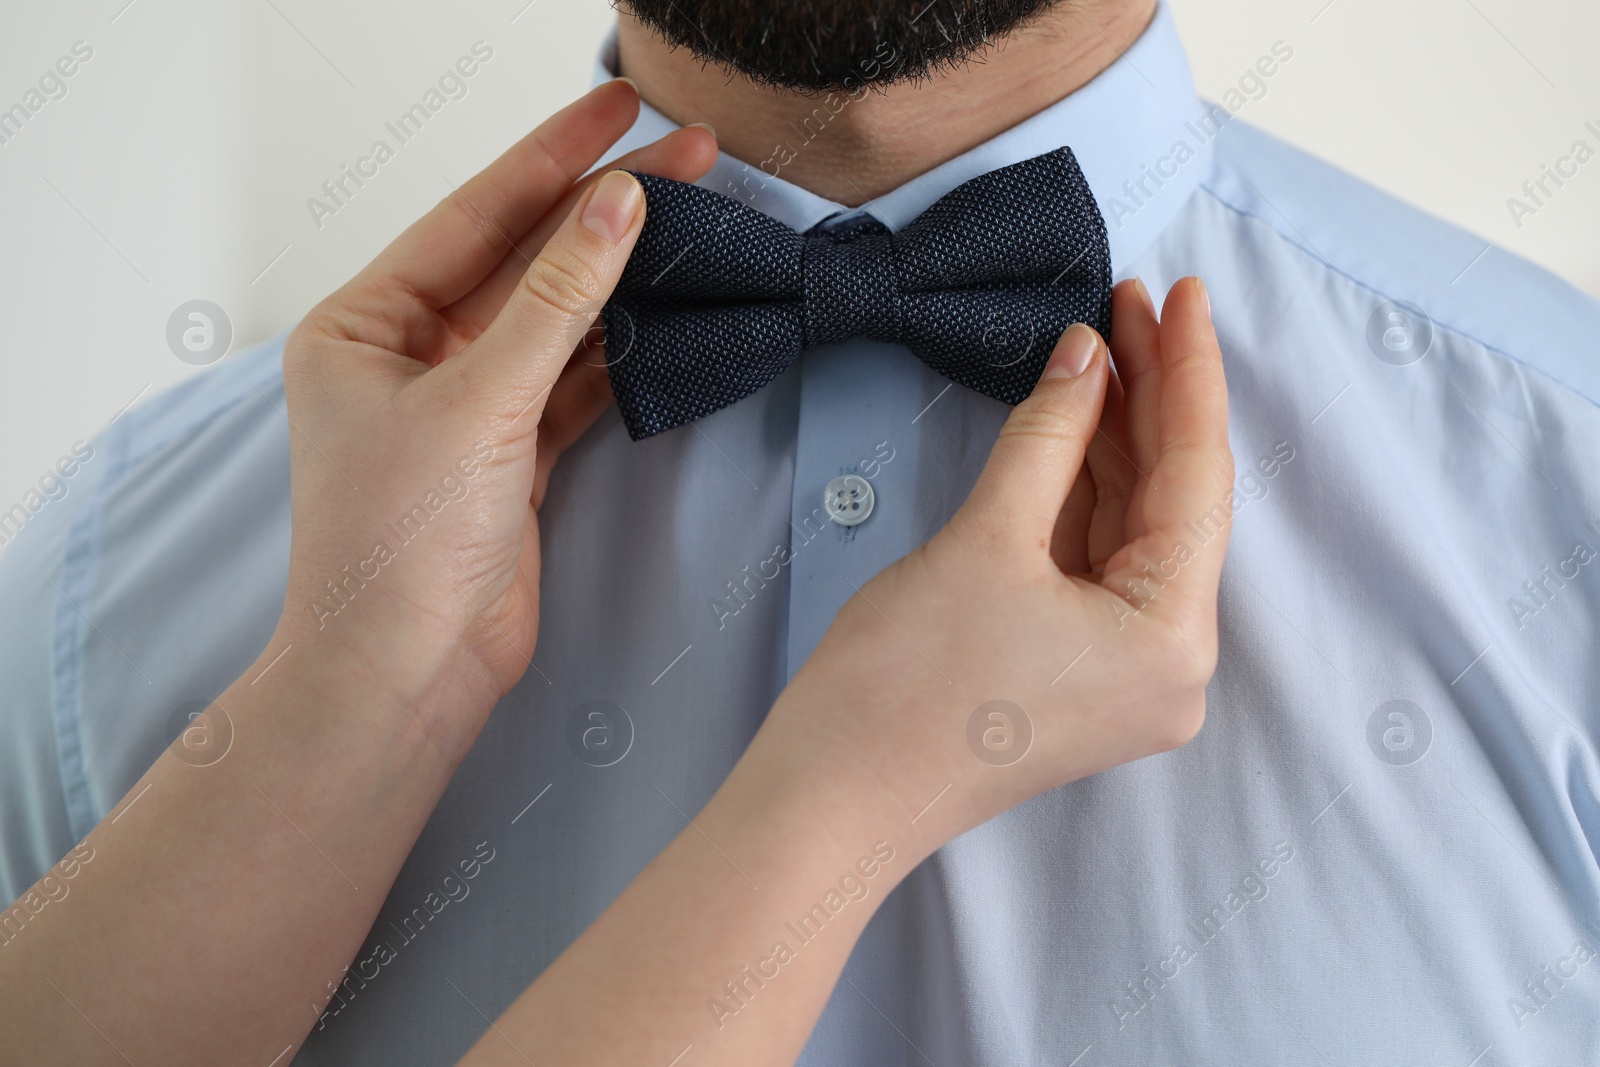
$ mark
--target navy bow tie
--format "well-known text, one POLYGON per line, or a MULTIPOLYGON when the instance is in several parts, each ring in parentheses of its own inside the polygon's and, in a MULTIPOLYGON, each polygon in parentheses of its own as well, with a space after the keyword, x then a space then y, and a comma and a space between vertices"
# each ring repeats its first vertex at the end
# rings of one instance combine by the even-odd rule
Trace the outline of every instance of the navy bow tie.
POLYGON ((937 373, 995 399, 1015 405, 1030 393, 1060 333, 1077 321, 1087 322, 1109 337, 1111 268, 1105 224, 1072 152, 1066 147, 973 178, 941 198, 897 234, 865 215, 832 229, 815 228, 804 234, 719 192, 640 173, 648 211, 639 240, 614 295, 602 313, 611 384, 630 434, 636 441, 692 421, 743 399, 770 383, 807 349, 858 337, 902 344, 937 373))

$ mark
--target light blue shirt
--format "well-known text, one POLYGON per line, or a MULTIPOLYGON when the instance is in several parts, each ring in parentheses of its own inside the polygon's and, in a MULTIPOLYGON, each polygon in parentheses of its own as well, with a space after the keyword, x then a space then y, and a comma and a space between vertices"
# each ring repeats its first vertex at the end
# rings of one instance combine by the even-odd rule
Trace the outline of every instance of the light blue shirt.
MULTIPOLYGON (((1141 275, 1156 296, 1190 272, 1206 278, 1227 363, 1238 474, 1235 525, 1221 591, 1221 657, 1203 733, 1189 746, 1046 793, 950 844, 911 876, 871 923, 800 1062, 815 1067, 1227 1064, 1571 1064, 1600 1062, 1600 829, 1596 633, 1600 609, 1600 379, 1598 307, 1558 279, 1392 199, 1198 101, 1166 8, 1124 58, 1067 100, 865 206, 896 229, 963 180, 1064 144, 1072 147, 1106 214, 1116 275, 1141 275)), ((635 444, 612 411, 562 461, 541 517, 546 556, 537 666, 502 703, 426 826, 342 992, 295 1062, 344 1066, 452 1063, 502 1010, 621 890, 708 799, 856 584, 933 534, 965 498, 1007 409, 944 381, 896 345, 853 342, 811 352, 769 388, 696 424, 635 444), (822 488, 845 471, 870 478, 876 510, 853 529, 827 520, 822 488), (477 858, 476 875, 434 912, 446 875, 477 858)), ((283 603, 290 523, 279 339, 125 415, 100 436, 67 493, 28 521, 0 565, 0 896, 15 897, 105 815, 166 744, 176 708, 217 695, 262 651, 283 603)), ((800 229, 856 213, 724 156, 705 181, 800 229)), ((619 153, 671 128, 647 106, 619 153)), ((1262 69, 1295 63, 1285 46, 1262 69)))

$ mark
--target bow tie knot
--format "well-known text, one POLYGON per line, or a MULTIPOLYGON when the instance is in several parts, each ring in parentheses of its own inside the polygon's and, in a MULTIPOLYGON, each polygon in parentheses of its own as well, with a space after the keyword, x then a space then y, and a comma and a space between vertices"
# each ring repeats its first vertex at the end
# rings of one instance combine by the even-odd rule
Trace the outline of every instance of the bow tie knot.
POLYGON ((861 336, 889 342, 899 337, 899 290, 894 268, 892 239, 886 227, 873 218, 827 230, 814 229, 806 234, 802 258, 805 348, 813 348, 861 336))

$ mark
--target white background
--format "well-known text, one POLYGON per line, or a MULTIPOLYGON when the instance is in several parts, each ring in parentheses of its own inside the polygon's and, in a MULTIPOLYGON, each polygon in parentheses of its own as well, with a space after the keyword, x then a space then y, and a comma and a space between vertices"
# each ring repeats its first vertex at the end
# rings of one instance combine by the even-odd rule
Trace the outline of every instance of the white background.
MULTIPOLYGON (((0 153, 0 511, 17 502, 46 468, 128 405, 197 372, 168 351, 164 331, 173 308, 196 297, 215 301, 232 317, 235 350, 285 329, 375 254, 395 233, 553 110, 589 86, 596 47, 613 16, 606 0, 362 0, 335 5, 315 0, 103 0, 23 4, 14 0, 0 14, 0 109, 14 104, 75 41, 87 41, 95 55, 0 153), (463 99, 451 101, 336 215, 315 226, 305 200, 386 132, 382 124, 407 108, 479 38, 495 49, 463 99)), ((1172 0, 1202 94, 1216 100, 1278 39, 1295 53, 1240 116, 1600 295, 1600 158, 1589 162, 1538 213, 1515 226, 1505 201, 1582 138, 1600 148, 1584 121, 1600 126, 1600 6, 1579 0, 1172 0)))

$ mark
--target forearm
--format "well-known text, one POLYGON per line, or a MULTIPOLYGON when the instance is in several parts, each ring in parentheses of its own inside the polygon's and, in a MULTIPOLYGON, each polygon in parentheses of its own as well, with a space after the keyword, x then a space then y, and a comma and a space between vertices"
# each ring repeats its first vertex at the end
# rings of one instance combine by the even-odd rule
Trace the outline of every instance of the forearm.
POLYGON ((462 1062, 464 1067, 534 1063, 673 1063, 751 1067, 793 1064, 818 1019, 860 934, 885 897, 925 855, 929 845, 870 789, 844 779, 802 780, 784 733, 764 728, 714 798, 624 892, 504 1013, 462 1062))
MULTIPOLYGON (((40 896, 68 892, 28 920, 0 946, 0 1062, 167 1063, 267 1062, 303 1040, 358 947, 469 740, 424 730, 410 708, 399 715, 375 686, 305 643, 267 671, 266 657, 217 700, 231 725, 232 741, 189 763, 169 749, 86 838, 75 875, 34 889, 40 896)), ((210 744, 223 745, 227 730, 213 713, 210 744)))

